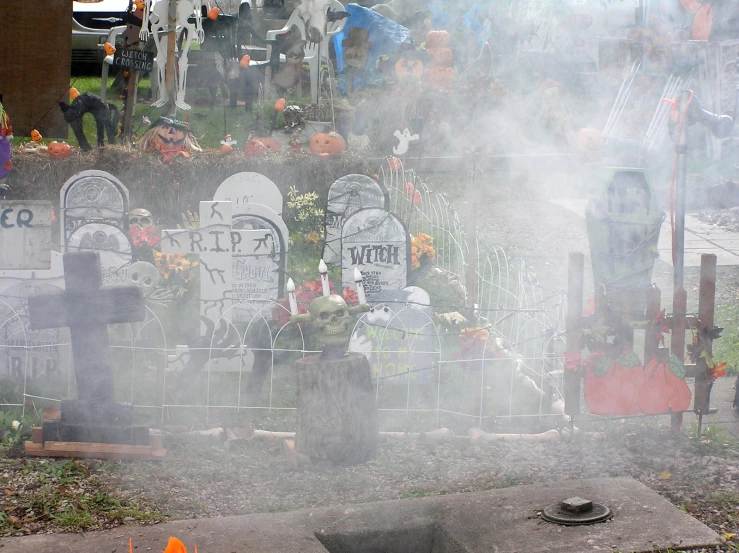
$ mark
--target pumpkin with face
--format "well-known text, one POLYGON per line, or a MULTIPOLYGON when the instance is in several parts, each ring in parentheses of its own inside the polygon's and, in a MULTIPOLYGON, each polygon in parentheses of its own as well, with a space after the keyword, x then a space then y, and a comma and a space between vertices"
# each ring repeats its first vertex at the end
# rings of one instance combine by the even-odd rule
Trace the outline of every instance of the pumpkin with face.
POLYGON ((447 31, 443 30, 439 30, 435 31, 429 31, 426 36, 426 49, 439 48, 448 48, 450 45, 450 35, 447 31))
POLYGON ((169 118, 162 117, 155 122, 143 136, 139 146, 142 151, 159 151, 167 162, 178 156, 190 157, 190 151, 202 151, 197 141, 186 123, 169 118))
POLYGON ((327 133, 318 133, 311 138, 309 142, 309 150, 315 155, 323 157, 331 157, 341 155, 346 149, 346 143, 343 137, 337 133, 333 132, 327 133))
POLYGON ((451 67, 434 66, 426 68, 424 72, 423 79, 425 83, 436 87, 447 88, 453 85, 456 79, 456 71, 451 67))
POLYGON ((358 69, 364 69, 369 58, 368 53, 372 45, 368 40, 369 34, 369 30, 364 28, 354 27, 349 30, 349 38, 342 40, 342 46, 344 49, 344 62, 349 68, 358 69))
POLYGON ((419 81, 423 75, 424 67, 423 60, 404 57, 397 60, 395 67, 396 76, 401 80, 408 81, 419 81))
POLYGON ((427 49, 426 52, 431 58, 430 66, 451 67, 453 63, 453 56, 451 48, 433 48, 431 49, 427 49))
POLYGON ((59 159, 65 159, 70 157, 72 152, 71 146, 67 143, 63 141, 52 141, 48 146, 48 153, 49 157, 59 159))

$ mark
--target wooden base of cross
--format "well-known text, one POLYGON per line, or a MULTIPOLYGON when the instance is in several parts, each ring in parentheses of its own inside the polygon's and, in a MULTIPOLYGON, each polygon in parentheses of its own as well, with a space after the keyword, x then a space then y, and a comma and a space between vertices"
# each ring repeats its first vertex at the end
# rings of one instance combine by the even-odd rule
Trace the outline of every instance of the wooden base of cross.
POLYGON ((709 407, 715 364, 712 358, 712 342, 721 332, 714 329, 714 315, 716 268, 716 255, 703 253, 701 261, 698 316, 686 314, 687 297, 684 288, 677 288, 673 295, 672 315, 661 310, 661 292, 654 284, 646 291, 646 307, 638 305, 637 290, 625 290, 616 309, 610 305, 603 286, 596 287, 592 314, 583 315, 584 254, 571 252, 569 262, 569 275, 566 324, 565 383, 565 412, 573 420, 580 415, 581 382, 584 376, 586 400, 592 413, 617 416, 667 414, 672 415, 672 430, 680 428, 683 413, 693 411, 701 421, 703 416, 716 411, 709 407), (633 351, 634 331, 644 331, 643 362, 639 362, 633 351), (685 330, 693 331, 694 339, 689 349, 691 363, 683 363, 686 357, 685 330), (692 402, 687 387, 679 382, 687 378, 695 380, 692 402), (670 349, 660 347, 666 332, 670 332, 670 349), (581 360, 581 352, 586 346, 591 353, 590 357, 581 360), (620 404, 613 398, 620 395, 624 399, 620 404), (615 337, 612 344, 608 341, 610 337, 615 337))

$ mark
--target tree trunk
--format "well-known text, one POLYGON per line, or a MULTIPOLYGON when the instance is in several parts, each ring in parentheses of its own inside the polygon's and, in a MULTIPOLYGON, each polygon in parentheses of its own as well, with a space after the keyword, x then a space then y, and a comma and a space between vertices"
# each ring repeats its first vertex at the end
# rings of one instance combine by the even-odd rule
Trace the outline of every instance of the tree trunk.
POLYGON ((303 358, 297 361, 297 418, 296 451, 315 460, 325 460, 338 464, 356 464, 366 462, 375 455, 377 444, 377 409, 371 377, 371 368, 366 357, 359 353, 347 353, 343 357, 330 358, 320 355, 303 358))

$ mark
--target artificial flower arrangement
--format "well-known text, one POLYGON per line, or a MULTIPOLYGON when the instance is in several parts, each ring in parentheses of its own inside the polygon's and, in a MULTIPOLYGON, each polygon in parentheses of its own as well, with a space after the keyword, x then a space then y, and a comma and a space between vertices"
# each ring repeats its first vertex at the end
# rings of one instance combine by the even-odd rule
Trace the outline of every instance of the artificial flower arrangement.
POLYGON ((434 238, 424 233, 419 233, 412 239, 411 246, 411 265, 412 269, 419 269, 423 263, 429 262, 435 260, 435 250, 432 245, 433 239, 434 238))

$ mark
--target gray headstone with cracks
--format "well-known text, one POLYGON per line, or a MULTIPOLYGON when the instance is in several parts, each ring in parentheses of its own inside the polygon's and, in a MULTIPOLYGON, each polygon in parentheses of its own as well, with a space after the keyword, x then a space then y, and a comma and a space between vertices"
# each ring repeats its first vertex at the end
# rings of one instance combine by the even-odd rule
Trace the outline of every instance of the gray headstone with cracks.
POLYGON ((133 412, 130 405, 116 405, 107 325, 139 321, 144 318, 144 298, 140 289, 128 286, 102 288, 102 274, 98 252, 87 251, 64 254, 65 290, 29 297, 28 306, 31 328, 36 330, 65 327, 70 329, 71 342, 77 392, 77 401, 62 403, 61 421, 45 421, 43 428, 43 439, 65 441, 101 441, 107 443, 129 443, 140 445, 148 444, 148 427, 133 427, 133 412))
POLYGON ((129 194, 127 188, 115 177, 107 172, 96 170, 88 170, 76 174, 66 181, 60 190, 60 227, 62 231, 62 250, 66 254, 70 237, 78 227, 91 222, 108 224, 119 228, 126 235, 128 231, 129 194))
POLYGON ((401 290, 406 287, 410 263, 410 238, 404 225, 395 215, 379 208, 368 208, 356 212, 347 219, 342 227, 341 251, 342 255, 342 285, 354 287, 354 267, 358 267, 362 274, 366 297, 369 302, 375 302, 378 295, 384 292, 401 290))
POLYGON ((50 225, 51 215, 51 203, 44 201, 8 201, 2 200, 0 204, 0 269, 12 270, 21 269, 49 269, 51 262, 51 229, 50 225))
POLYGON ((104 285, 118 285, 127 283, 127 276, 124 269, 133 262, 132 244, 126 232, 117 226, 105 223, 86 223, 76 228, 69 236, 65 252, 76 252, 90 250, 98 252, 101 264, 104 285))
POLYGON ((348 217, 360 210, 366 208, 380 208, 387 209, 388 203, 388 192, 384 185, 379 183, 369 176, 360 174, 350 174, 342 177, 335 181, 329 188, 325 218, 325 230, 323 260, 329 265, 337 265, 341 263, 341 231, 343 224, 348 217))
POLYGON ((276 184, 267 177, 261 174, 252 172, 242 172, 232 175, 223 181, 216 191, 213 198, 214 201, 228 201, 232 202, 233 215, 251 212, 250 207, 255 204, 269 208, 281 217, 283 210, 283 196, 276 184))

